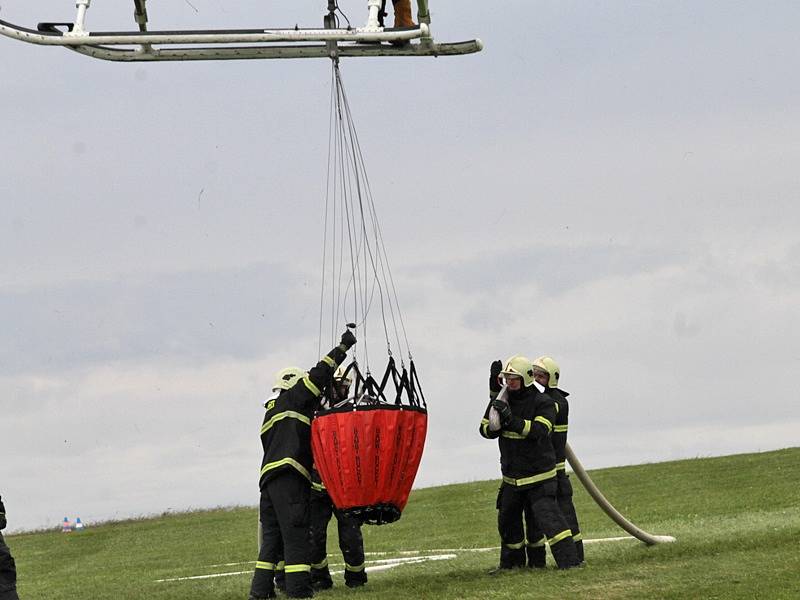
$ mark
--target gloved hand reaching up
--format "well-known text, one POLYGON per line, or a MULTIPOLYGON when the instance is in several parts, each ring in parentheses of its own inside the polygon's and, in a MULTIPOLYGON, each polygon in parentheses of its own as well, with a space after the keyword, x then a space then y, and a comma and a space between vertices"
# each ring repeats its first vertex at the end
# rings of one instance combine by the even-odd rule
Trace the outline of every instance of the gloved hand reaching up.
POLYGON ((490 370, 489 385, 490 395, 494 398, 501 389, 501 385, 499 381, 499 377, 502 370, 502 363, 500 360, 496 360, 491 363, 490 370))
POLYGON ((340 340, 341 344, 346 350, 352 347, 357 341, 355 336, 349 328, 342 335, 340 340))

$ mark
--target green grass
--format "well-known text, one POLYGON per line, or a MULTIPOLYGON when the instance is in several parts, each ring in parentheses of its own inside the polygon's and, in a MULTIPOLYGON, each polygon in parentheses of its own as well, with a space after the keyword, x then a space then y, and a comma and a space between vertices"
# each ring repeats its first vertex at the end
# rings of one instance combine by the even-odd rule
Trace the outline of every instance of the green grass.
MULTIPOLYGON (((675 535, 677 543, 648 547, 634 540, 586 544, 587 566, 563 572, 551 568, 544 571, 517 570, 492 578, 485 573, 498 562, 498 551, 478 552, 456 551, 453 559, 427 562, 371 573, 367 587, 350 591, 335 574, 335 589, 317 595, 325 600, 418 598, 429 599, 560 598, 800 598, 800 448, 772 452, 605 469, 592 472, 593 479, 613 504, 640 527, 652 533, 675 535)), ((235 508, 108 524, 67 535, 54 531, 14 535, 7 539, 18 562, 20 596, 25 600, 183 599, 246 600, 250 574, 199 580, 157 583, 156 579, 251 570, 256 556, 256 508, 235 508)), ((498 482, 488 481, 415 490, 401 520, 392 525, 364 528, 366 552, 388 552, 384 558, 400 556, 400 551, 497 547, 494 501, 498 482)), ((624 535, 593 503, 573 476, 576 505, 586 539, 624 535)), ((331 563, 342 563, 332 526, 328 543, 331 563)))

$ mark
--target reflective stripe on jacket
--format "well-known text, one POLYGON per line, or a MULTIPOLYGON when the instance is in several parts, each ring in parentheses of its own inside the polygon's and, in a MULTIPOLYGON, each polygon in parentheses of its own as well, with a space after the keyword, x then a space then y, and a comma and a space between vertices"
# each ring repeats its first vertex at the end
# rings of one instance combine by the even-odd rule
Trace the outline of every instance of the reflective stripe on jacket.
POLYGON ((310 481, 313 462, 311 446, 311 423, 323 389, 332 378, 334 370, 344 359, 346 354, 342 347, 337 346, 317 363, 304 378, 288 390, 283 391, 278 397, 268 402, 261 430, 261 439, 264 452, 260 474, 260 486, 285 469, 294 469, 310 481))
POLYGON ((545 481, 553 480, 556 476, 556 461, 551 436, 556 420, 556 401, 547 393, 539 391, 535 384, 516 392, 511 392, 507 395, 512 414, 511 420, 501 431, 490 431, 488 427, 490 403, 487 407, 479 428, 480 435, 488 439, 498 439, 501 458, 501 469, 504 482, 515 487, 529 487, 545 481))
POLYGON ((559 471, 565 472, 565 450, 567 441, 569 413, 569 404, 567 400, 569 393, 557 388, 548 388, 547 393, 553 397, 557 404, 558 410, 552 436, 552 441, 556 457, 556 460, 559 465, 559 471))

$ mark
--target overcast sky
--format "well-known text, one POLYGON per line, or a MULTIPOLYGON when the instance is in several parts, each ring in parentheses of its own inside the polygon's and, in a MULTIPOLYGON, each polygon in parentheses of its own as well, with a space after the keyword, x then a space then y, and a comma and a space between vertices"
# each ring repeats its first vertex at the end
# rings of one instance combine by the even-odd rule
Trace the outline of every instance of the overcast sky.
MULTIPOLYGON (((429 436, 417 486, 498 477, 498 446, 478 436, 491 360, 518 353, 558 359, 571 400, 570 444, 589 468, 797 446, 800 423, 796 377, 800 363, 800 59, 798 2, 609 2, 432 0, 433 34, 443 42, 482 37, 487 47, 480 55, 446 58, 344 60, 342 69, 364 152, 409 335, 430 408, 429 436)), ((56 525, 64 517, 100 520, 192 508, 257 504, 262 407, 275 371, 291 363, 309 367, 316 361, 322 221, 327 154, 330 66, 326 60, 115 64, 0 37, 0 453, 0 492, 7 503, 12 530, 56 525)), ((325 0, 174 0, 149 6, 152 29, 320 25, 325 0)), ((30 27, 41 21, 74 21, 73 0, 3 0, 0 18, 30 27)), ((132 5, 96 1, 88 13, 90 30, 132 29, 132 5)), ((355 22, 363 22, 364 0, 340 0, 355 22)))

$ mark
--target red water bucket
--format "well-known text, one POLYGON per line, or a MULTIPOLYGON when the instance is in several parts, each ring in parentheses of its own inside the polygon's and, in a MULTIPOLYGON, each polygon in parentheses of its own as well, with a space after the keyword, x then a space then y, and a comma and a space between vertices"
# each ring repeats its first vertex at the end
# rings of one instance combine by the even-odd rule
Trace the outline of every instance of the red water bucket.
POLYGON ((422 457, 427 428, 427 411, 420 407, 380 404, 354 407, 350 406, 321 412, 312 422, 312 446, 316 468, 336 507, 349 516, 357 518, 363 523, 381 524, 396 521, 404 509, 422 457))

